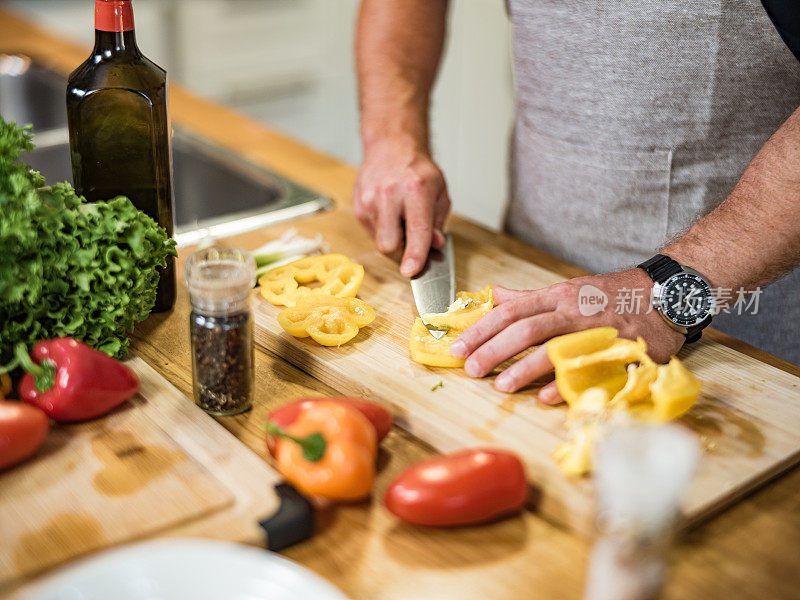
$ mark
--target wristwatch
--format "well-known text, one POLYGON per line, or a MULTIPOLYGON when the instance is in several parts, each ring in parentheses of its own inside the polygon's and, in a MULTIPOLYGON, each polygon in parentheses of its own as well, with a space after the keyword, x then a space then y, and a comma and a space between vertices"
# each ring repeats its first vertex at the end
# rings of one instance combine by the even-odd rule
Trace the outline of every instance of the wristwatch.
POLYGON ((654 282, 652 294, 652 305, 669 326, 685 335, 687 344, 700 339, 703 329, 709 325, 716 310, 715 296, 709 282, 696 270, 681 265, 673 259, 663 254, 658 254, 637 266, 646 271, 654 282))

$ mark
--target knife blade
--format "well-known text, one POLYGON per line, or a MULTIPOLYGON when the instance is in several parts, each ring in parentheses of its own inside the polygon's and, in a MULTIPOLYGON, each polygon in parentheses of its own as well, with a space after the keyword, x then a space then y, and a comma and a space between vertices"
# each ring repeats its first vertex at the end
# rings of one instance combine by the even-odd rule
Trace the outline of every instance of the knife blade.
MULTIPOLYGON (((422 271, 411 279, 412 291, 417 309, 419 314, 445 312, 455 299, 456 291, 454 254, 451 236, 446 234, 445 238, 446 242, 442 250, 431 249, 426 264, 422 271)), ((438 329, 423 320, 430 334, 438 340, 446 334, 447 330, 438 329)))

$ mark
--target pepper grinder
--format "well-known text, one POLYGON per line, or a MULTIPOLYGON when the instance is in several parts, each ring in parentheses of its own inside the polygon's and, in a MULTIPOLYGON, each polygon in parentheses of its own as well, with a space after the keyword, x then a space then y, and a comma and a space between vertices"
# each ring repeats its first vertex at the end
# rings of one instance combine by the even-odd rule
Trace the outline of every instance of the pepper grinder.
POLYGON ((191 300, 190 333, 194 401, 206 412, 215 416, 225 416, 238 414, 251 408, 254 385, 254 329, 251 299, 256 270, 253 256, 247 251, 237 248, 215 245, 197 251, 188 258, 185 268, 185 277, 191 300))

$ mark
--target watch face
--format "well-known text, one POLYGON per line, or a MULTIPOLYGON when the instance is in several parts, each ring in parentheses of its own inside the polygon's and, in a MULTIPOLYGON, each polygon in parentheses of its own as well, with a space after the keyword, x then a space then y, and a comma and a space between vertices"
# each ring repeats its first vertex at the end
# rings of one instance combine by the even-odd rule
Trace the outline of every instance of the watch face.
POLYGON ((714 295, 710 286, 702 277, 689 273, 680 273, 668 279, 662 286, 659 301, 663 314, 671 321, 683 327, 692 327, 699 324, 714 313, 715 306, 714 295))

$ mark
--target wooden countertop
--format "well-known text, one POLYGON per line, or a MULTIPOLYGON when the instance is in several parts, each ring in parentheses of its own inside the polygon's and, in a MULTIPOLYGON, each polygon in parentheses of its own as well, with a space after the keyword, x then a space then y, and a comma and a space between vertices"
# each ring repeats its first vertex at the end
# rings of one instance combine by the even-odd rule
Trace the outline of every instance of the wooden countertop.
MULTIPOLYGON (((319 534, 283 554, 321 574, 355 599, 424 598, 522 598, 575 599, 581 596, 590 543, 530 513, 485 526, 432 532, 398 524, 381 506, 380 498, 389 480, 404 467, 433 453, 429 447, 396 428, 385 441, 375 494, 371 501, 324 510, 319 534)), ((797 468, 694 531, 678 543, 664 597, 669 599, 710 598, 796 598, 800 580, 800 472, 797 468)), ((173 121, 334 198, 338 207, 331 213, 316 217, 320 227, 352 227, 352 237, 369 249, 371 242, 351 214, 350 201, 355 169, 312 150, 226 108, 209 103, 175 86, 170 93, 173 121)), ((263 458, 263 424, 269 410, 302 395, 321 395, 337 393, 273 354, 261 350, 257 352, 257 390, 254 411, 218 421, 263 458)), ((188 342, 188 299, 181 285, 173 312, 152 316, 135 330, 134 350, 189 397, 192 394, 188 342)), ((66 74, 86 57, 88 50, 64 41, 5 11, 0 9, 0 52, 21 52, 66 74)), ((507 236, 490 232, 455 216, 448 226, 462 236, 493 245, 570 278, 583 272, 507 236)), ((800 369, 720 333, 711 332, 714 339, 800 376, 800 369)), ((273 234, 256 232, 236 237, 232 242, 251 248, 273 234)))

